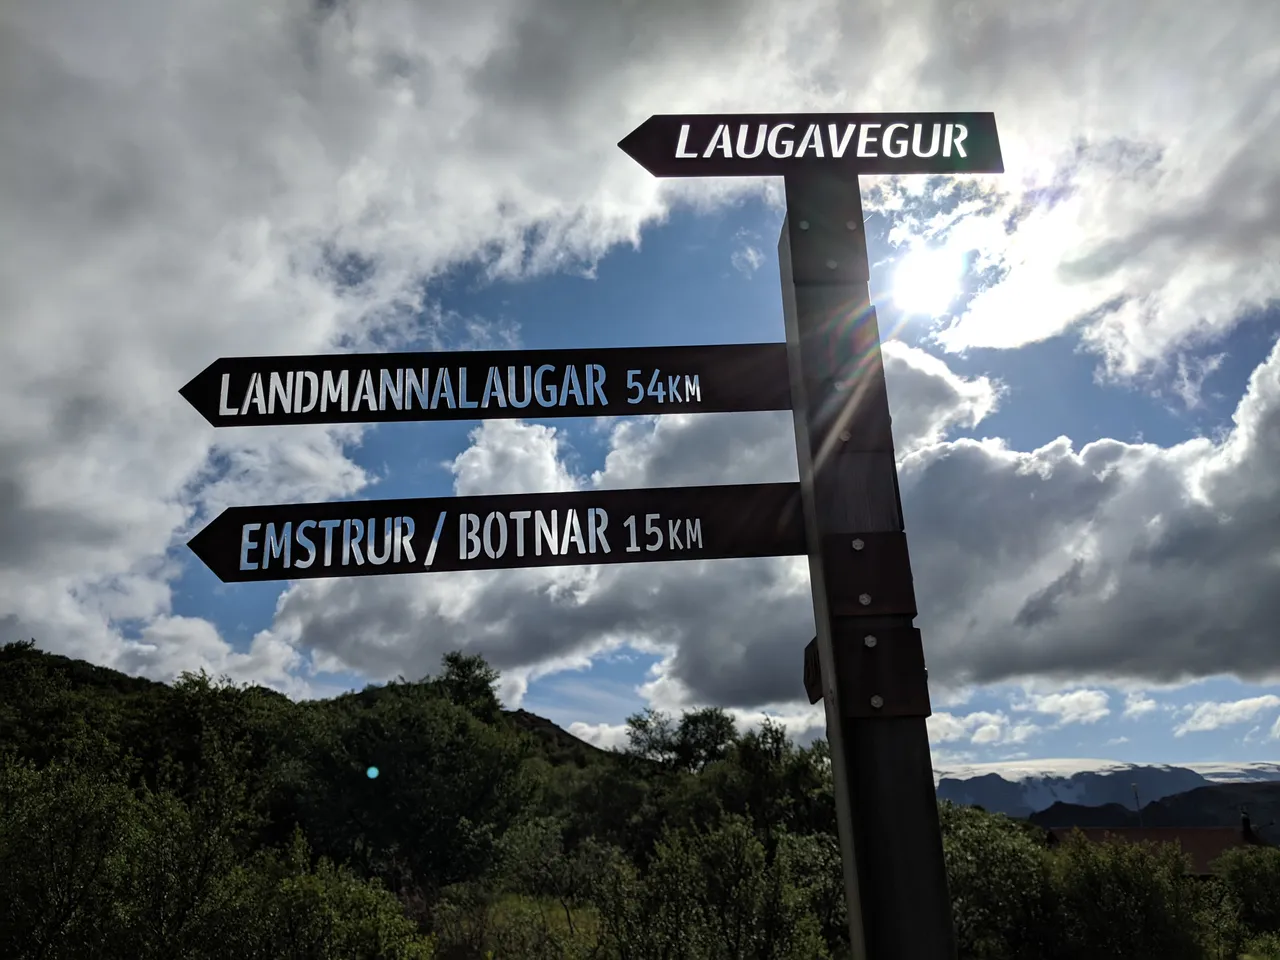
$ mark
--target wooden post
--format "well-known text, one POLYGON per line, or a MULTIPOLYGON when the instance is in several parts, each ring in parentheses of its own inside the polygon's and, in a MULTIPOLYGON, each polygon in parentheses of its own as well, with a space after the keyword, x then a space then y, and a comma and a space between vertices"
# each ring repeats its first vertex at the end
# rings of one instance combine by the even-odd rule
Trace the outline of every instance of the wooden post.
POLYGON ((795 429, 815 613, 818 675, 826 712, 853 956, 858 960, 954 960, 955 944, 926 723, 930 708, 920 632, 911 625, 917 611, 904 531, 876 315, 869 298, 869 266, 857 178, 814 175, 785 177, 787 212, 778 244, 795 429))

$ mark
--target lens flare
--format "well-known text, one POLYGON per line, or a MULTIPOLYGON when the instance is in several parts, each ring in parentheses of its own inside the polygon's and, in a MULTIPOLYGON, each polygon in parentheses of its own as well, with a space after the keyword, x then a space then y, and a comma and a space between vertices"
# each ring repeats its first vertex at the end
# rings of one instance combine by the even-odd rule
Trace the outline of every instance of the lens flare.
POLYGON ((961 291, 961 283, 966 267, 964 254, 946 249, 917 248, 907 252, 894 271, 890 297, 905 313, 933 318, 944 316, 961 291))
POLYGON ((376 779, 379 774, 379 769, 375 766, 368 767, 366 772, 369 779, 376 779))

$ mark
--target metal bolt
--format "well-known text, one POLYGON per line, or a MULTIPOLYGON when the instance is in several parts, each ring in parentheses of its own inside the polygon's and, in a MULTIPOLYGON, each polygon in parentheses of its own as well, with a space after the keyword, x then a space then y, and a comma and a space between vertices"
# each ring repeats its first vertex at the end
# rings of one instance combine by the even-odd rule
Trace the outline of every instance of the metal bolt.
POLYGON ((800 230, 804 231, 809 229, 809 222, 805 220, 801 220, 798 224, 800 230))
POLYGON ((873 695, 870 701, 873 708, 878 709, 882 707, 884 702, 882 697, 879 695, 873 695))
POLYGON ((859 226, 858 221, 850 220, 846 222, 846 228, 851 231, 857 230, 859 226))
POLYGON ((868 648, 874 648, 877 644, 877 638, 873 635, 868 635, 864 637, 864 645, 868 648))
POLYGON ((863 540, 859 538, 852 539, 851 545, 853 550, 860 551, 864 548, 865 544, 863 540))
POLYGON ((837 262, 833 260, 827 260, 826 263, 827 268, 833 270, 837 268, 837 262))
POLYGON ((870 594, 864 593, 859 595, 859 603, 864 606, 870 605, 872 599, 870 594))

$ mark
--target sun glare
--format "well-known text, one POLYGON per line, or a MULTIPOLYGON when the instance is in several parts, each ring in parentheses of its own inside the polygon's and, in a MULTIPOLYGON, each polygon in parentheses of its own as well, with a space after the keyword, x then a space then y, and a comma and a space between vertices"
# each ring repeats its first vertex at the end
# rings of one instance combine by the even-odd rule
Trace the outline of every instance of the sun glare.
POLYGON ((960 293, 965 265, 963 255, 946 249, 917 248, 907 253, 894 270, 891 294, 893 301, 906 313, 934 318, 945 314, 960 293))

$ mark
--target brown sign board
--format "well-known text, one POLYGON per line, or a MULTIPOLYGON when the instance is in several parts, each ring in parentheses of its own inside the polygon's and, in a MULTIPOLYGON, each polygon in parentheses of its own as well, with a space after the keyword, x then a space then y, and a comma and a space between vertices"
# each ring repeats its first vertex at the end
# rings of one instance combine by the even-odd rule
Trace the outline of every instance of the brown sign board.
POLYGON ((363 423, 617 416, 681 413, 788 410, 791 404, 785 343, 749 343, 701 346, 481 351, 220 358, 182 387, 180 393, 214 427, 358 422, 363 423))
POLYGON ((793 176, 832 174, 856 178, 859 174, 943 174, 1004 172, 994 113, 964 112, 956 113, 845 113, 653 115, 619 142, 618 146, 655 177, 793 176))
POLYGON ((193 552, 224 582, 269 581, 471 570, 798 555, 807 553, 797 482, 364 501, 234 507, 226 510, 188 542, 193 552))

